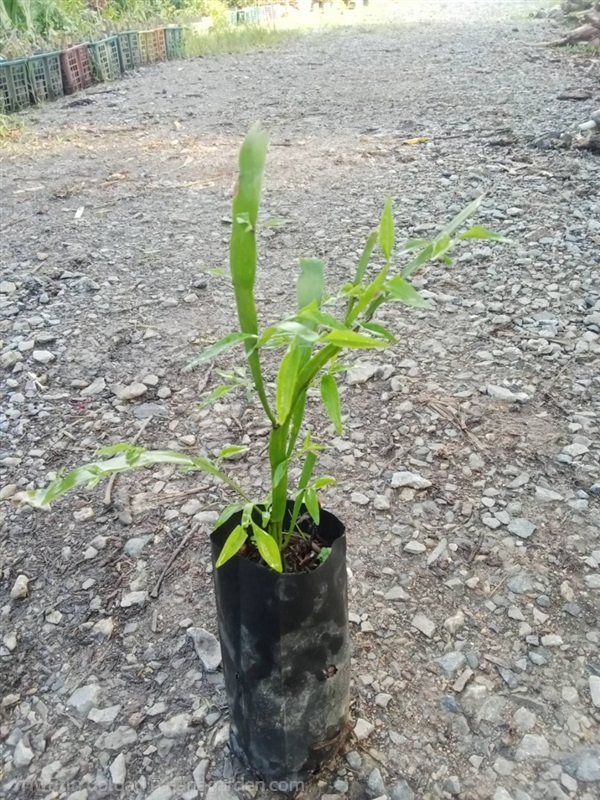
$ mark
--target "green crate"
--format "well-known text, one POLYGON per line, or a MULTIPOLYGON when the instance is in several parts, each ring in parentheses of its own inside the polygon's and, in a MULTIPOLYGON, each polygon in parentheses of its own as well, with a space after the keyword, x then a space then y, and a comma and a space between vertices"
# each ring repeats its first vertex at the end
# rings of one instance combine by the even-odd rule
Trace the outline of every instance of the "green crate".
POLYGON ((12 111, 17 111, 31 105, 30 84, 28 73, 28 59, 18 59, 10 61, 0 61, 0 110, 4 113, 12 111))
POLYGON ((94 77, 97 82, 113 81, 121 76, 121 65, 118 36, 114 35, 94 42, 90 42, 89 46, 93 69, 94 77))
POLYGON ((183 33, 182 27, 170 26, 164 29, 165 44, 167 59, 172 60, 170 59, 182 58, 184 54, 183 33))
POLYGON ((128 31, 118 34, 121 59, 121 67, 122 71, 132 70, 138 68, 141 64, 139 36, 137 31, 128 31))
POLYGON ((28 59, 29 73, 33 97, 36 103, 57 98, 64 94, 62 73, 60 63, 60 52, 34 55, 28 59))

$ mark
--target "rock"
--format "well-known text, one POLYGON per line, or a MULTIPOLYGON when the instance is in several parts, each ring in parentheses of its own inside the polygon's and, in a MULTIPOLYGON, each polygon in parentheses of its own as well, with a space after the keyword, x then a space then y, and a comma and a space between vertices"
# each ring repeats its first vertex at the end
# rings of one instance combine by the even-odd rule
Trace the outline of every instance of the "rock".
POLYGON ((125 758, 123 753, 119 753, 112 763, 110 765, 109 770, 113 784, 117 787, 123 786, 125 784, 126 776, 126 767, 125 758))
POLYGON ((88 715, 88 719, 97 724, 109 727, 114 722, 120 711, 122 706, 117 704, 103 709, 97 708, 92 708, 88 715))
POLYGON ((596 590, 600 590, 600 573, 597 573, 585 576, 585 581, 587 585, 590 589, 596 590))
POLYGON ((534 587, 532 577, 525 572, 521 572, 507 580, 507 588, 515 594, 524 594, 533 591, 534 587))
POLYGON ((589 678, 589 686, 592 703, 595 707, 600 709, 600 677, 596 675, 591 675, 589 678))
POLYGON ((409 600, 409 595, 403 588, 399 586, 394 586, 384 595, 384 599, 390 601, 404 601, 409 600))
POLYGON ((142 607, 145 606, 148 600, 148 591, 133 591, 124 595, 121 600, 120 607, 127 608, 134 606, 138 606, 142 607))
POLYGON ((191 627, 187 631, 188 636, 192 639, 196 653, 207 672, 215 672, 218 668, 221 662, 221 650, 219 642, 214 635, 204 629, 191 627))
POLYGON ((365 720, 361 718, 357 718, 356 723, 354 729, 354 734, 357 740, 358 741, 362 741, 368 738, 374 730, 374 725, 365 720))
POLYGON ((180 509, 181 513, 187 516, 193 516, 201 510, 203 505, 201 501, 196 498, 192 498, 182 505, 180 509))
POLYGON ((518 732, 523 734, 531 730, 535 727, 537 720, 536 714, 526 708, 522 707, 517 710, 513 716, 512 721, 515 728, 518 732))
POLYGON ((382 708, 387 708, 388 704, 392 699, 392 695, 385 693, 378 693, 375 698, 375 704, 382 708))
POLYGON ((353 492, 350 499, 352 503, 363 506, 369 504, 369 498, 364 494, 360 492, 353 492))
POLYGON ((358 772, 361 768, 362 764, 362 759, 361 754, 354 750, 347 753, 345 757, 347 762, 351 769, 358 772))
POLYGON ((600 782, 600 749, 587 748, 579 751, 569 756, 562 761, 565 772, 574 778, 585 783, 592 782, 600 782))
POLYGON ((465 624, 465 616, 462 610, 458 610, 452 617, 448 617, 443 624, 443 628, 448 631, 451 635, 455 635, 465 624))
POLYGON ((419 490, 428 488, 432 486, 432 483, 418 474, 406 471, 392 473, 391 486, 394 488, 411 488, 419 490))
POLYGON ((413 554, 419 554, 425 552, 426 546, 422 543, 415 540, 410 540, 403 548, 404 552, 407 552, 413 554))
POLYGON ((16 484, 7 484, 0 489, 0 501, 6 500, 14 496, 18 488, 16 484))
POLYGON ((120 750, 127 746, 136 742, 138 737, 136 732, 131 726, 119 726, 114 732, 102 734, 96 741, 96 747, 109 750, 120 750))
POLYGON ((381 772, 378 768, 374 768, 370 773, 367 780, 367 789, 370 796, 374 798, 380 797, 380 796, 385 794, 385 786, 381 772))
POLYGON ((17 645, 17 638, 16 633, 12 632, 8 632, 10 633, 5 634, 2 639, 2 643, 6 649, 10 652, 12 652, 16 649, 17 645))
POLYGON ((47 350, 33 350, 32 355, 33 360, 44 365, 48 364, 55 360, 55 357, 53 353, 47 350))
POLYGON ((219 517, 219 513, 215 510, 204 510, 194 515, 194 521, 199 525, 206 525, 213 526, 219 517))
POLYGON ((134 537, 127 540, 123 548, 123 552, 130 557, 137 558, 141 555, 142 551, 148 543, 153 537, 152 533, 144 536, 134 537))
POLYGON ((208 759, 202 759, 198 764, 193 771, 192 776, 196 787, 199 791, 203 791, 205 787, 206 772, 210 763, 208 759))
POLYGON ((205 795, 205 800, 238 800, 238 796, 233 791, 228 784, 222 781, 218 781, 211 785, 205 795))
POLYGON ((85 398, 94 396, 104 391, 106 387, 106 382, 104 377, 98 377, 90 384, 86 388, 81 389, 80 394, 81 397, 85 398))
POLYGON ((460 781, 458 776, 454 775, 455 776, 451 776, 444 781, 444 787, 445 791, 452 795, 459 795, 461 790, 460 781))
POLYGON ((364 362, 359 362, 347 371, 347 382, 349 386, 365 383, 379 372, 380 367, 376 365, 364 362))
POLYGON ((574 458, 584 455, 589 452, 589 448, 585 445, 580 443, 575 443, 570 445, 563 448, 562 453, 571 457, 574 458))
POLYGON ((390 502, 385 495, 377 494, 379 495, 375 495, 373 503, 374 509, 382 511, 389 510, 390 506, 390 502))
POLYGON ((515 393, 504 387, 493 385, 488 385, 486 388, 486 393, 494 399, 509 403, 525 402, 530 399, 526 393, 522 392, 515 393))
POLYGON ((133 416, 137 419, 145 419, 154 417, 161 418, 168 418, 170 414, 169 410, 163 406, 155 403, 143 403, 133 409, 133 416))
POLYGON ((0 294, 10 295, 15 293, 17 289, 16 284, 12 282, 8 281, 0 281, 0 294))
POLYGON ((511 521, 508 526, 508 531, 512 534, 524 539, 528 539, 532 535, 536 528, 536 526, 528 520, 524 518, 516 518, 511 521))
POLYGON ((148 388, 145 384, 138 382, 134 382, 128 385, 118 385, 113 388, 113 392, 120 401, 128 401, 136 399, 142 396, 147 392, 148 388))
POLYGON ((557 647, 563 644, 562 637, 556 634, 549 634, 541 637, 541 644, 545 647, 557 647))
POLYGON ((190 714, 180 713, 159 724, 159 728, 163 736, 168 739, 176 739, 185 737, 191 734, 194 730, 191 726, 192 718, 190 714))
POLYGON ((100 641, 104 641, 110 639, 114 628, 114 621, 112 617, 107 617, 96 622, 93 627, 92 630, 96 636, 100 641))
POLYGON ((26 575, 21 574, 17 576, 12 588, 10 595, 11 599, 25 599, 28 595, 28 586, 29 580, 26 575))
POLYGON ((415 800, 415 795, 406 780, 402 779, 396 783, 392 789, 390 795, 391 800, 415 800))
POLYGON ((71 694, 67 701, 67 706, 75 709, 82 717, 87 717, 90 711, 99 701, 101 694, 101 690, 98 684, 90 684, 78 688, 71 694))
MULTIPOLYGON (((434 663, 440 668, 445 676, 449 678, 455 677, 466 665, 466 657, 461 651, 453 651, 445 654, 439 658, 435 659, 434 663)), ((435 631, 435 625, 433 629, 435 631)))
POLYGON ((513 800, 513 798, 505 788, 501 787, 497 787, 495 791, 493 796, 493 800, 513 800))
POLYGON ((552 490, 548 489, 544 487, 537 486, 535 492, 535 497, 542 502, 556 502, 561 501, 564 499, 561 494, 552 490))
POLYGON ((417 613, 411 621, 411 626, 415 628, 425 635, 428 638, 432 638, 436 628, 436 624, 422 613, 417 613))
POLYGON ((146 796, 145 800, 171 800, 174 795, 173 791, 169 785, 162 785, 156 789, 146 796))
POLYGON ((550 753, 549 745, 547 740, 543 735, 530 734, 526 734, 522 739, 515 753, 515 760, 519 762, 532 759, 544 759, 549 757, 550 753))
POLYGON ((25 745, 24 741, 21 738, 17 743, 13 755, 13 764, 18 769, 26 767, 31 763, 34 757, 34 753, 30 748, 25 745))

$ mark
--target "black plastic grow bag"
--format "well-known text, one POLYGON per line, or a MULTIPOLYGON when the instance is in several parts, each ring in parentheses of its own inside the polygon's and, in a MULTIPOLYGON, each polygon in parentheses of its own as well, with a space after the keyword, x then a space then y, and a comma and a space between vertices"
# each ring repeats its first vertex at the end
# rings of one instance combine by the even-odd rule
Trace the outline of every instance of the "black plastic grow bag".
MULTIPOLYGON (((305 779, 333 756, 345 741, 349 714, 350 648, 349 644, 345 528, 332 513, 322 511, 318 536, 332 548, 329 557, 313 572, 302 574, 279 574, 262 565, 237 555, 214 572, 216 600, 226 689, 230 715, 232 749, 265 780, 282 782, 281 788, 305 779)), ((213 565, 217 559, 229 534, 241 521, 241 513, 233 516, 211 535, 213 565)))

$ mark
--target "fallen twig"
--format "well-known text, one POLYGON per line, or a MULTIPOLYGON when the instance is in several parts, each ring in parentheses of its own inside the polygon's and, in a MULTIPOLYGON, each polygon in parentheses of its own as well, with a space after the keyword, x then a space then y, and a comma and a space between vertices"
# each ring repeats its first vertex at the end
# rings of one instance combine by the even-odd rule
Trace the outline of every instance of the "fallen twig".
POLYGON ((176 559, 182 551, 191 537, 193 536, 197 529, 190 530, 181 542, 168 561, 161 573, 156 583, 150 593, 150 598, 157 599, 159 595, 162 583, 167 573, 176 559))

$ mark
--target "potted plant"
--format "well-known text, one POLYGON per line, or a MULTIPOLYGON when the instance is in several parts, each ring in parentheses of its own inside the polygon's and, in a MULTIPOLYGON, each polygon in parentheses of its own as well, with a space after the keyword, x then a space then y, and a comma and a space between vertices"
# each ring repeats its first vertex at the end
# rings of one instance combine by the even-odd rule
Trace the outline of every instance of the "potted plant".
MULTIPOLYGON (((303 427, 309 389, 318 386, 323 405, 337 433, 343 432, 337 376, 344 369, 339 360, 346 351, 384 348, 395 343, 394 335, 374 318, 379 306, 394 301, 421 308, 428 305, 408 280, 426 261, 445 260, 456 239, 501 238, 478 226, 454 236, 480 204, 478 199, 463 211, 432 241, 412 240, 394 252, 395 235, 391 199, 386 202, 379 226, 368 238, 353 279, 332 295, 324 290, 324 263, 319 260, 301 260, 297 288, 297 312, 260 331, 254 294, 257 253, 257 229, 262 180, 267 148, 267 135, 258 127, 247 135, 240 152, 239 177, 233 202, 230 266, 239 327, 200 354, 188 369, 208 362, 230 347, 244 346, 251 385, 270 425, 268 456, 271 479, 269 495, 255 499, 224 470, 223 462, 248 448, 225 446, 215 460, 173 451, 151 450, 122 443, 98 452, 103 459, 75 469, 43 489, 27 493, 27 502, 45 508, 67 491, 83 484, 93 486, 108 475, 164 462, 219 477, 238 495, 237 502, 222 511, 211 538, 217 610, 233 747, 262 778, 289 782, 303 779, 338 751, 349 729, 350 650, 348 628, 345 531, 342 521, 319 506, 318 491, 335 480, 314 473, 319 451, 324 448, 303 427), (278 356, 274 392, 269 392, 263 364, 267 350, 278 356), (382 259, 374 275, 367 277, 370 261, 377 249, 382 259), (298 466, 301 475, 293 492, 290 485, 290 465, 298 466), (392 264, 404 255, 409 260, 402 270, 392 275, 392 264)), ((235 382, 210 391, 206 404, 237 388, 235 382)))

